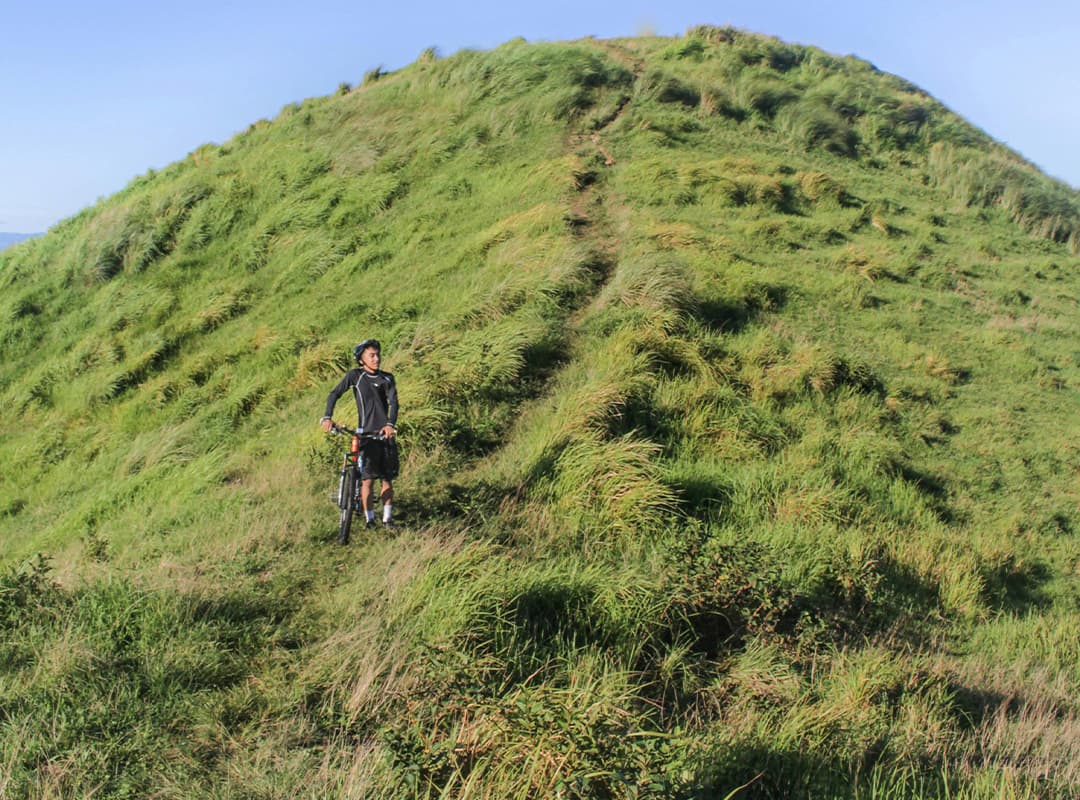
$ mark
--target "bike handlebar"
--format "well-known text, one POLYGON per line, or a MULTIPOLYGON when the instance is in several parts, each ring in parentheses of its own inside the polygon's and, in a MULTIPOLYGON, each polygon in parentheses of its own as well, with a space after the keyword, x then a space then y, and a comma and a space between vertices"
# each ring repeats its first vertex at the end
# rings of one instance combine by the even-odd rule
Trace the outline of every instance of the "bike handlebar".
POLYGON ((382 440, 387 438, 381 434, 369 433, 343 426, 331 420, 331 432, 337 434, 355 436, 363 439, 382 440))

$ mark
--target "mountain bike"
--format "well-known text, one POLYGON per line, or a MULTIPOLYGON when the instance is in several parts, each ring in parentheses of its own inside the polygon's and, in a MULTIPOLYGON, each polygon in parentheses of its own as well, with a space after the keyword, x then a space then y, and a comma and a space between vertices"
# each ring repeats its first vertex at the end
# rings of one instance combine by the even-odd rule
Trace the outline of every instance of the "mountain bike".
POLYGON ((340 521, 338 543, 348 544, 353 515, 361 512, 361 478, 363 466, 363 457, 361 445, 362 440, 384 440, 383 436, 364 432, 360 429, 350 429, 331 421, 331 433, 351 436, 349 449, 344 455, 337 491, 332 498, 340 510, 340 521))

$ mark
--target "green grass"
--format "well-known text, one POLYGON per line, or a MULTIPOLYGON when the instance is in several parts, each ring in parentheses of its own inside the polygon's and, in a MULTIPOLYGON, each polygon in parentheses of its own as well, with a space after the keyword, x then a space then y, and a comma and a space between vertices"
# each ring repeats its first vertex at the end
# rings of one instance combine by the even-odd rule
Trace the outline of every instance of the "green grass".
POLYGON ((1071 797, 1080 783, 1076 702, 1078 390, 1078 197, 912 86, 865 63, 731 29, 700 27, 682 37, 505 46, 440 59, 433 49, 399 72, 370 71, 357 86, 289 106, 221 146, 207 145, 0 257, 0 559, 0 795, 48 797, 684 797, 988 798, 1071 797), (404 528, 337 548, 330 495, 341 443, 317 431, 324 395, 347 367, 352 343, 373 334, 401 388, 403 471, 394 501, 404 528))

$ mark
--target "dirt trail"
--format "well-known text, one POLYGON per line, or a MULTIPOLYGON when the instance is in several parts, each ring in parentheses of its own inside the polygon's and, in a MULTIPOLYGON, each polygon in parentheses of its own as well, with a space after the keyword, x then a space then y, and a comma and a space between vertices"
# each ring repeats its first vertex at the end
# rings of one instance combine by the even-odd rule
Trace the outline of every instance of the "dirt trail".
MULTIPOLYGON (((607 186, 607 171, 618 162, 604 142, 604 133, 623 118, 630 104, 632 88, 628 90, 616 100, 610 113, 593 122, 591 129, 572 132, 567 137, 566 146, 568 151, 578 156, 581 166, 573 177, 577 193, 569 207, 568 222, 576 239, 586 245, 592 254, 591 265, 597 274, 597 282, 593 290, 593 303, 616 270, 622 240, 628 223, 629 210, 607 186)), ((643 70, 643 62, 627 50, 611 41, 594 40, 594 45, 629 70, 637 81, 643 70)), ((568 320, 571 331, 575 329, 592 302, 588 302, 568 320)))

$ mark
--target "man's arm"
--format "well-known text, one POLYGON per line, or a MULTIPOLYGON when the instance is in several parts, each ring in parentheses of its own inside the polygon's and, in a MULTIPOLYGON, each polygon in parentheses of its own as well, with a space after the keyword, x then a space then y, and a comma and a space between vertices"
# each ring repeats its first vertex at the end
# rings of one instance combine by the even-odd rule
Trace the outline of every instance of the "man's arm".
POLYGON ((396 433, 396 424, 398 412, 398 402, 396 386, 396 382, 392 375, 387 374, 388 380, 386 390, 387 412, 388 425, 382 431, 383 435, 389 438, 393 438, 396 433))
POLYGON ((330 427, 330 422, 336 403, 340 397, 348 388, 350 385, 351 370, 342 379, 330 392, 327 399, 325 412, 320 424, 325 431, 329 431, 330 427))

